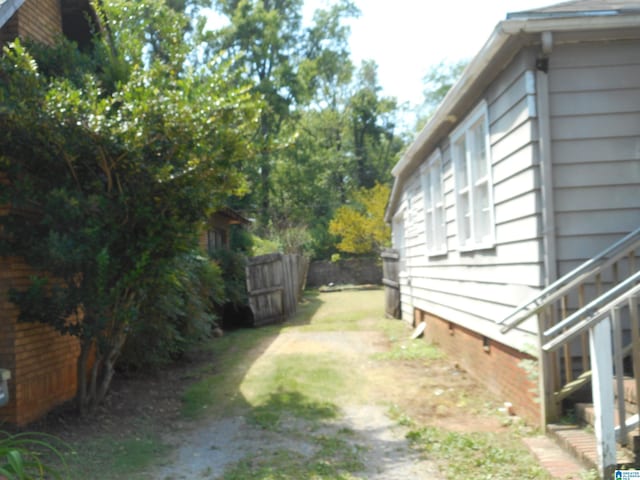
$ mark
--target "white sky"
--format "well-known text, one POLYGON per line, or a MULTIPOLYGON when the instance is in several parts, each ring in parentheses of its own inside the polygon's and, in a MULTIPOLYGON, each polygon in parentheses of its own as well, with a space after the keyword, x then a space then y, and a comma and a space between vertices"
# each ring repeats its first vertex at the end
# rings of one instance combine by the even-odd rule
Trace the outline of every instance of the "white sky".
MULTIPOLYGON (((444 59, 452 61, 472 58, 482 47, 499 21, 505 19, 507 13, 541 7, 560 2, 551 0, 355 0, 362 13, 360 17, 351 22, 351 42, 352 57, 356 66, 364 59, 374 59, 378 65, 379 81, 386 95, 395 96, 400 103, 407 102, 417 104, 422 102, 423 78, 430 68, 444 59)), ((324 5, 324 0, 306 0, 306 9, 324 5)))
MULTIPOLYGON (((358 66, 362 60, 374 59, 378 65, 378 77, 384 95, 396 97, 399 103, 408 102, 412 107, 422 102, 423 78, 430 68, 444 59, 452 61, 472 58, 482 47, 499 21, 505 19, 507 13, 541 7, 560 2, 559 0, 353 0, 361 11, 360 17, 351 21, 351 36, 350 43, 353 61, 358 66)), ((305 0, 305 18, 310 19, 316 9, 332 4, 332 0, 305 0)))

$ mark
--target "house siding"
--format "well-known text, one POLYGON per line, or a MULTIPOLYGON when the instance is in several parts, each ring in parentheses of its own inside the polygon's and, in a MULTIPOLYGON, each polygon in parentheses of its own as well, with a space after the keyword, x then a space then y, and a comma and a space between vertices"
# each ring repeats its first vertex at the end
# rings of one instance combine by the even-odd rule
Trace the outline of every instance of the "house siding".
POLYGON ((494 248, 467 252, 460 251, 458 247, 453 169, 448 137, 441 139, 440 147, 442 152, 448 251, 446 255, 428 257, 426 251, 423 200, 417 177, 405 189, 403 200, 405 208, 405 231, 407 274, 411 278, 410 285, 403 289, 403 319, 413 319, 412 312, 414 308, 451 321, 461 326, 521 350, 530 348, 535 342, 535 327, 530 323, 510 337, 500 334, 496 322, 508 314, 510 310, 540 288, 543 281, 543 261, 540 229, 540 190, 537 160, 537 130, 534 81, 532 51, 523 51, 499 75, 478 101, 487 100, 492 168, 496 243, 494 248))
POLYGON ((561 276, 640 225, 640 40, 564 45, 554 48, 549 65, 549 79, 555 219, 558 271, 561 276))
POLYGON ((24 39, 28 38, 43 43, 52 44, 55 40, 57 35, 62 34, 62 14, 59 0, 26 0, 20 8, 0 30, 0 44, 8 42, 13 40, 17 37, 24 39))

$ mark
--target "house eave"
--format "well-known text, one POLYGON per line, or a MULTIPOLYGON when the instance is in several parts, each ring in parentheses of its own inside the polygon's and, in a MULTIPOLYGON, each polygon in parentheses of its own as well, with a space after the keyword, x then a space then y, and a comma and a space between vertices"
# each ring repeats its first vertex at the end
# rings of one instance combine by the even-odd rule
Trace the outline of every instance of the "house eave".
POLYGON ((521 49, 540 42, 540 35, 544 32, 553 32, 556 43, 585 41, 602 37, 619 38, 639 37, 640 14, 592 16, 525 18, 507 19, 498 24, 489 38, 482 48, 465 69, 457 83, 451 88, 432 117, 405 152, 391 171, 395 179, 384 220, 390 223, 398 207, 404 181, 424 159, 453 128, 471 106, 474 99, 521 49))
POLYGON ((2 28, 9 20, 17 10, 21 7, 25 0, 4 0, 4 2, 0 3, 0 28, 2 28))

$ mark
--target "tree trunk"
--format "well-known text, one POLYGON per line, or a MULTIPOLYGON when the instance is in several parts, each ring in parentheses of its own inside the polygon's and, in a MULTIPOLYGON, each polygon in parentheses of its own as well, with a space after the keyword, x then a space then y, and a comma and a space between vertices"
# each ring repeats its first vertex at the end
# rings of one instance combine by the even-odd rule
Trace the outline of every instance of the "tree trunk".
POLYGON ((87 367, 88 359, 91 348, 92 342, 88 340, 83 340, 81 343, 81 350, 77 362, 77 382, 76 399, 78 412, 82 416, 86 415, 87 397, 87 367))
POLYGON ((87 370, 89 355, 96 342, 92 340, 86 340, 82 343, 77 365, 78 386, 76 396, 78 412, 82 416, 93 413, 98 405, 103 401, 107 394, 113 377, 115 364, 123 348, 127 335, 122 331, 114 335, 105 350, 96 346, 95 357, 89 376, 87 370))

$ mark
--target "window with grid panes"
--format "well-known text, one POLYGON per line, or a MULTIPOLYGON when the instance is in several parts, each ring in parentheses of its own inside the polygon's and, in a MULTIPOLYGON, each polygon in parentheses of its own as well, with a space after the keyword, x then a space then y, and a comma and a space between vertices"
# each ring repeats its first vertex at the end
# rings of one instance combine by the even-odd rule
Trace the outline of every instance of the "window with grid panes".
POLYGON ((459 244, 462 250, 471 250, 491 247, 495 244, 493 203, 487 105, 483 102, 464 120, 451 136, 452 159, 454 166, 455 190, 459 244))
POLYGON ((425 230, 427 250, 427 255, 440 255, 447 252, 444 197, 442 163, 442 157, 439 150, 431 155, 425 164, 421 167, 421 177, 423 193, 425 218, 425 230))

